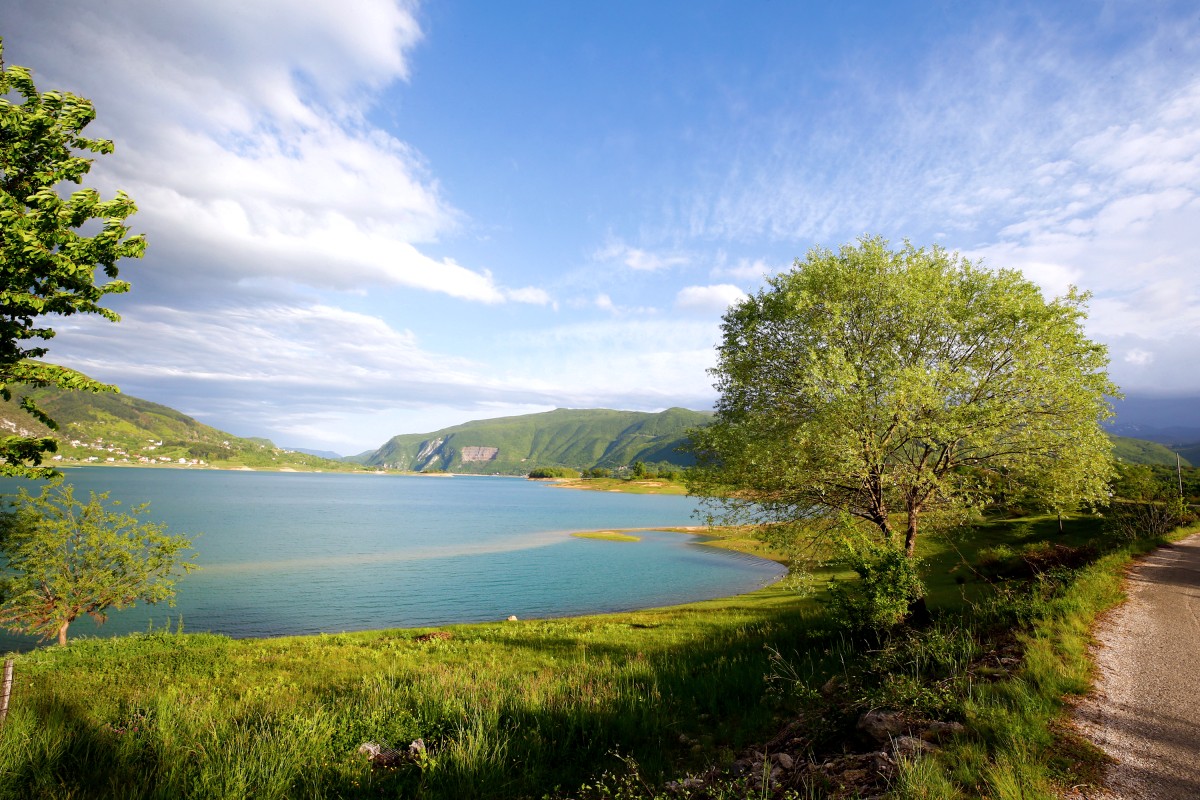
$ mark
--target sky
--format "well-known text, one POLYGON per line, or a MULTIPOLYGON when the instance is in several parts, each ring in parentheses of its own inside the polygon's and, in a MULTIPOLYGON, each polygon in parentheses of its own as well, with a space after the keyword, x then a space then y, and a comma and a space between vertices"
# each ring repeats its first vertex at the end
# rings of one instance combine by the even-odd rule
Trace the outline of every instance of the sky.
POLYGON ((64 89, 92 99, 99 114, 87 133, 115 140, 116 152, 98 159, 86 182, 108 196, 123 189, 139 204, 131 226, 150 241, 146 257, 120 267, 133 290, 108 302, 123 321, 77 316, 57 320, 48 358, 237 435, 348 454, 378 447, 394 434, 426 432, 474 419, 570 408, 711 408, 716 396, 711 375, 723 310, 818 245, 835 249, 866 234, 945 247, 991 267, 1020 269, 1053 297, 1076 285, 1093 293, 1086 331, 1109 347, 1112 377, 1129 396, 1200 397, 1200 13, 1194 2, 756 2, 418 2, 296 0, 0 1, 4 60, 32 68, 39 90, 64 89))

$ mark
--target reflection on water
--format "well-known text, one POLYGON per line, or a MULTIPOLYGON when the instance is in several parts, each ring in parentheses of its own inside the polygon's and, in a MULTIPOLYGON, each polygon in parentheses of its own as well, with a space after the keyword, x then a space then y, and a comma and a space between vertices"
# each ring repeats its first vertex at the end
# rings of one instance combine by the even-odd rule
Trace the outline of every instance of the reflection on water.
MULTIPOLYGON (((72 625, 72 635, 126 633, 182 616, 187 631, 213 631, 234 636, 262 636, 432 625, 521 617, 559 616, 650 607, 740 593, 776 580, 784 571, 777 564, 693 544, 696 537, 653 530, 639 532, 641 542, 610 542, 566 536, 564 531, 627 528, 675 527, 691 524, 694 504, 689 498, 565 490, 535 482, 460 477, 436 480, 416 477, 321 474, 91 468, 69 470, 66 479, 80 491, 106 491, 126 503, 151 502, 151 517, 166 522, 172 532, 193 535, 200 570, 178 580, 177 608, 141 607, 113 613, 102 629, 82 619, 72 625)), ((0 634, 0 650, 29 644, 0 634)))

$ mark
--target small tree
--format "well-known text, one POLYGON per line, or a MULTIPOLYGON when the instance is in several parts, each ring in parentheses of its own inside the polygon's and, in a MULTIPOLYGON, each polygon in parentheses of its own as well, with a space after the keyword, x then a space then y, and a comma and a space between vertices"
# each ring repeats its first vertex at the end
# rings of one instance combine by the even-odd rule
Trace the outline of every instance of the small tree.
MULTIPOLYGON (((12 385, 56 386, 75 390, 117 391, 111 387, 64 368, 33 361, 48 353, 45 345, 27 346, 30 341, 52 339, 55 331, 40 321, 47 315, 98 314, 116 322, 119 315, 99 304, 106 295, 128 291, 128 283, 116 279, 119 259, 142 256, 146 244, 142 236, 131 236, 124 221, 137 210, 132 200, 121 191, 112 200, 103 201, 94 189, 80 189, 64 197, 59 190, 62 184, 80 184, 93 162, 78 152, 105 154, 113 152, 112 141, 83 137, 82 130, 96 117, 89 100, 64 92, 38 92, 28 68, 4 65, 0 40, 0 397, 10 401, 12 385), (98 230, 88 237, 79 231, 99 219, 98 230), (97 269, 111 280, 97 284, 97 269), (21 97, 18 104, 8 100, 11 93, 21 97)), ((54 471, 40 466, 43 454, 56 450, 54 438, 13 435, 0 437, 0 474, 47 477, 54 471)), ((26 396, 21 407, 53 430, 57 425, 26 396)))
POLYGON ((1045 505, 1060 510, 1106 498, 1112 446, 1099 425, 1111 412, 1106 397, 1117 393, 1107 376, 1107 350, 1083 335, 1087 295, 1073 290, 1051 301, 1017 271, 988 271, 940 248, 891 250, 882 238, 865 238, 836 252, 815 248, 789 272, 770 278, 767 289, 733 306, 725 315, 715 374, 720 395, 713 425, 692 432, 690 448, 698 460, 688 479, 690 492, 715 502, 726 515, 762 522, 849 514, 875 526, 885 540, 893 537, 893 513, 904 516, 903 551, 912 557, 922 523, 934 518, 950 524, 987 503, 997 475, 1017 486, 1036 487, 1045 505))
POLYGON ((87 503, 75 499, 72 488, 58 480, 46 485, 36 497, 21 489, 13 506, 0 517, 0 550, 3 554, 3 570, 0 574, 0 625, 16 632, 33 634, 65 644, 69 625, 84 612, 103 624, 109 609, 122 609, 137 602, 174 604, 174 577, 197 568, 185 555, 192 545, 186 537, 168 534, 163 524, 140 520, 149 506, 136 506, 128 514, 117 511, 118 501, 108 502, 108 494, 91 493, 87 503))

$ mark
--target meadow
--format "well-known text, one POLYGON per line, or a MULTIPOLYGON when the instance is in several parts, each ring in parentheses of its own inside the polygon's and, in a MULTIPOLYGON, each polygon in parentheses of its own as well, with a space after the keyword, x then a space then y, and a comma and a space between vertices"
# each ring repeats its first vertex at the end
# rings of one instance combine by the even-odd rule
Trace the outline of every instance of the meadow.
POLYGON ((439 798, 847 796, 885 789, 900 797, 1051 797, 1055 787, 1095 767, 1097 757, 1060 728, 1064 696, 1087 689, 1086 628, 1097 611, 1119 599, 1120 566, 1144 543, 1116 541, 1092 518, 1072 520, 1063 536, 1052 518, 988 521, 965 538, 926 539, 923 555, 933 622, 880 637, 855 637, 836 625, 821 592, 805 594, 781 584, 743 596, 676 607, 598 616, 269 639, 239 639, 171 630, 107 639, 87 639, 19 655, 12 708, 0 734, 0 797, 223 798, 421 797, 439 798), (889 708, 916 718, 967 724, 937 755, 902 760, 888 784, 838 788, 838 778, 812 768, 802 783, 753 785, 732 772, 693 788, 662 789, 666 780, 728 768, 794 721, 813 764, 863 746, 854 724, 870 708, 889 708), (373 765, 359 749, 368 741, 399 753, 387 766, 373 765))

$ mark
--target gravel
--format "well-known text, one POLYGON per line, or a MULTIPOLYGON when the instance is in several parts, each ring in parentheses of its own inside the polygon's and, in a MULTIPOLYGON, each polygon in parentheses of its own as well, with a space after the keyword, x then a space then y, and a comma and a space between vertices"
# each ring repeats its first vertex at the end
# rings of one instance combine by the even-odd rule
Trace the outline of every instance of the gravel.
POLYGON ((1153 552, 1130 571, 1127 584, 1128 602, 1111 612, 1098 626, 1095 656, 1098 669, 1095 691, 1077 708, 1075 720, 1081 732, 1116 760, 1107 770, 1106 779, 1110 793, 1089 796, 1127 800, 1193 800, 1200 797, 1200 573, 1200 534, 1153 552))

